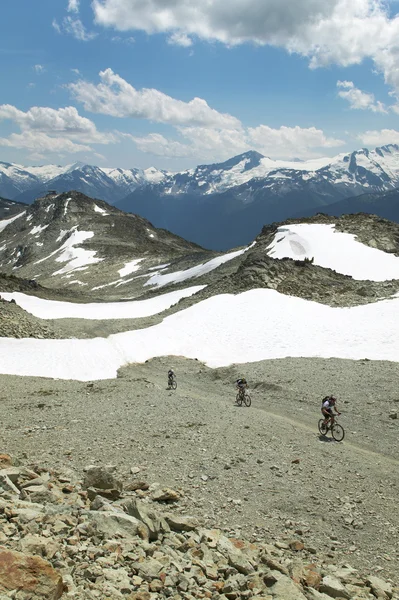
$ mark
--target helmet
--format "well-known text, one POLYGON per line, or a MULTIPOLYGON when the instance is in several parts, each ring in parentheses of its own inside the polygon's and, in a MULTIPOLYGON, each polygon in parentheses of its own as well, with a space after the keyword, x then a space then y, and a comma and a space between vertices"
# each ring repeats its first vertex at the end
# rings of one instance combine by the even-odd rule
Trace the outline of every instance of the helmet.
POLYGON ((337 403, 336 402, 336 398, 334 396, 330 396, 330 402, 333 404, 337 403))

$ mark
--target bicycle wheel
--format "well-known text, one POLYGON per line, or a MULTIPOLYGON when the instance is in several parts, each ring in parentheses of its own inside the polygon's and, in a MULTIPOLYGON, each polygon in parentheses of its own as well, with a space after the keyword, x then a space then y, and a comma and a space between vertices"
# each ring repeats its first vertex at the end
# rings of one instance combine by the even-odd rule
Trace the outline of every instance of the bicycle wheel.
POLYGON ((318 423, 318 427, 320 434, 324 436, 326 435, 328 430, 328 426, 324 423, 324 419, 320 419, 318 423))
POLYGON ((242 406, 242 396, 240 392, 238 392, 236 396, 236 403, 238 406, 242 406))
POLYGON ((177 381, 175 380, 173 380, 172 385, 172 389, 175 390, 177 389, 177 381))
POLYGON ((345 433, 344 429, 340 424, 336 423, 335 423, 332 428, 332 435, 335 441, 340 442, 344 439, 345 433))
POLYGON ((249 394, 247 393, 245 393, 243 400, 246 407, 250 407, 251 405, 251 398, 249 394))

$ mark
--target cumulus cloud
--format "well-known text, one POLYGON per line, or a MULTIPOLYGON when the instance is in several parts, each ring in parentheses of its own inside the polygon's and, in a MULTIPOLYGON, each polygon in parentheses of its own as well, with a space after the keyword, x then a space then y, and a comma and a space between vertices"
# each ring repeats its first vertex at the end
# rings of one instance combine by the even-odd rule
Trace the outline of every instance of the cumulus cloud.
POLYGON ((147 119, 156 122, 177 125, 193 125, 207 127, 222 127, 227 129, 240 127, 240 121, 231 115, 220 113, 209 106, 206 101, 200 98, 195 98, 188 102, 175 99, 155 89, 147 89, 137 90, 125 80, 109 68, 99 74, 102 83, 96 85, 83 80, 70 84, 69 87, 76 99, 83 104, 87 111, 105 114, 117 117, 129 117, 147 119))
POLYGON ((40 64, 37 64, 33 66, 33 70, 38 74, 40 74, 44 73, 46 69, 45 68, 44 66, 40 64))
POLYGON ((95 143, 106 144, 116 141, 116 136, 112 133, 103 133, 98 131, 95 125, 90 119, 80 116, 76 108, 71 106, 58 109, 54 109, 47 107, 32 107, 26 113, 11 105, 0 105, 0 120, 10 120, 17 124, 22 131, 41 132, 49 135, 53 135, 77 138, 87 143, 95 143))
POLYGON ((10 120, 20 129, 20 133, 13 133, 6 138, 0 138, 0 145, 29 151, 31 156, 44 158, 47 152, 58 155, 73 154, 81 152, 94 152, 90 144, 107 144, 116 142, 120 139, 117 132, 107 133, 99 132, 93 122, 86 118, 80 116, 76 108, 71 106, 56 110, 48 107, 33 107, 26 112, 22 111, 11 105, 0 105, 0 120, 10 120))
POLYGON ((399 15, 391 16, 388 3, 380 0, 299 0, 208 0, 204 3, 193 0, 94 0, 92 4, 97 23, 122 31, 141 30, 149 34, 162 33, 183 40, 197 38, 209 41, 218 41, 227 45, 241 44, 247 42, 263 45, 267 44, 282 47, 289 51, 298 53, 309 58, 312 68, 334 63, 344 66, 359 63, 366 58, 372 59, 379 70, 383 73, 388 84, 399 91, 399 15))
POLYGON ((80 1, 78 0, 69 0, 67 8, 68 12, 73 12, 78 13, 79 11, 79 7, 80 1))
POLYGON ((351 109, 370 110, 373 112, 387 113, 388 111, 383 103, 375 100, 374 94, 363 91, 355 87, 354 83, 350 81, 338 81, 337 86, 339 89, 338 96, 348 101, 351 109))
POLYGON ((192 40, 187 34, 179 32, 174 32, 168 39, 168 43, 171 45, 175 45, 185 47, 189 47, 193 45, 193 41, 192 40))
POLYGON ((78 144, 68 139, 60 137, 53 137, 41 132, 25 131, 23 133, 17 134, 12 134, 7 138, 0 138, 0 146, 29 150, 42 155, 45 153, 50 152, 58 154, 62 154, 76 153, 86 151, 91 151, 91 147, 83 144, 78 144))
POLYGON ((295 157, 302 158, 308 158, 320 155, 320 149, 332 148, 344 144, 342 140, 327 137, 324 132, 315 128, 286 127, 272 128, 265 125, 261 125, 255 128, 232 130, 215 129, 196 127, 182 127, 178 130, 182 140, 169 139, 162 135, 155 133, 145 136, 130 136, 137 146, 139 150, 161 156, 177 158, 177 157, 194 158, 200 160, 222 160, 251 149, 257 150, 263 154, 278 158, 291 159, 295 157))
POLYGON ((67 16, 63 19, 62 26, 62 30, 66 33, 71 35, 77 40, 86 42, 91 40, 95 38, 97 34, 94 32, 88 32, 80 19, 76 17, 67 16))
POLYGON ((391 144, 399 144, 399 131, 392 129, 383 129, 381 130, 373 130, 367 131, 358 135, 358 139, 366 146, 379 146, 391 144))

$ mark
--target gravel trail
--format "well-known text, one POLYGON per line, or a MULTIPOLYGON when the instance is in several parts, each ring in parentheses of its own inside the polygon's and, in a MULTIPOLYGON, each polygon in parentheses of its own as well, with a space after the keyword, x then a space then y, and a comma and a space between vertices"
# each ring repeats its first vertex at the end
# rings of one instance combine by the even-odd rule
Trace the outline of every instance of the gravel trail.
POLYGON ((51 468, 65 464, 80 471, 88 464, 116 464, 125 481, 131 480, 130 467, 140 467, 140 473, 134 476, 151 483, 156 482, 183 490, 182 510, 202 517, 207 525, 225 527, 229 533, 244 533, 257 540, 275 536, 285 542, 300 537, 306 545, 335 560, 346 556, 349 563, 361 569, 378 571, 398 581, 397 562, 399 557, 397 497, 399 484, 398 437, 399 420, 389 416, 399 409, 398 377, 399 365, 387 362, 310 359, 281 359, 212 370, 197 361, 167 357, 120 369, 119 378, 86 384, 82 382, 1 376, 0 402, 2 418, 0 449, 51 468), (342 414, 340 421, 346 431, 345 441, 340 444, 319 436, 317 429, 322 395, 337 394, 342 414), (253 404, 250 409, 235 407, 234 379, 243 374, 249 381, 253 404), (179 387, 173 392, 166 389, 166 373, 169 366, 175 367, 179 387))

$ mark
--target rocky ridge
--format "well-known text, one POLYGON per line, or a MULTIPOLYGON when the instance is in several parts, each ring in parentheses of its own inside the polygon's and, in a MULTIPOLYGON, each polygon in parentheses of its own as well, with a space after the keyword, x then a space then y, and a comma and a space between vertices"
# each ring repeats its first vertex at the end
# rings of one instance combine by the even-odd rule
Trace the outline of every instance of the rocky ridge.
POLYGON ((336 598, 351 600, 398 600, 399 590, 390 581, 358 571, 345 562, 336 564, 319 555, 301 540, 302 532, 298 529, 288 543, 262 539, 250 540, 231 538, 220 529, 205 529, 195 517, 182 514, 178 507, 184 491, 147 484, 139 479, 140 468, 132 466, 130 482, 119 481, 115 466, 86 466, 83 480, 71 469, 48 471, 36 465, 24 465, 4 453, 0 459, 0 599, 29 600, 44 598, 55 600, 60 598, 154 600, 167 597, 188 600, 207 598, 214 600, 330 600, 336 598))

